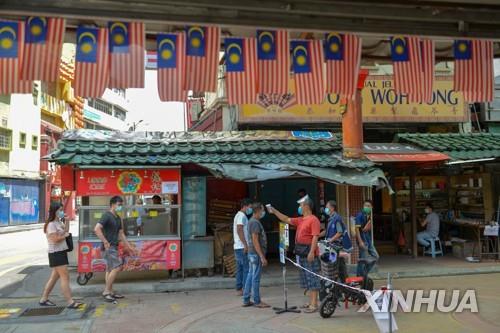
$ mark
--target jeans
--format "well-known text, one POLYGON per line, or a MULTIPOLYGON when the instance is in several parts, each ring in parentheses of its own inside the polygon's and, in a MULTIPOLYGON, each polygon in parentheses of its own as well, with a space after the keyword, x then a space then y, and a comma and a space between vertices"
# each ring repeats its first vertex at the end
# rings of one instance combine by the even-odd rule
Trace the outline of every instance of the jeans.
POLYGON ((372 262, 368 263, 364 263, 358 262, 357 269, 357 276, 364 276, 366 269, 366 274, 368 274, 372 269, 375 265, 379 257, 379 256, 375 248, 372 243, 366 244, 365 242, 365 245, 367 245, 367 249, 359 249, 359 258, 362 259, 374 259, 372 262))
POLYGON ((244 289, 243 298, 243 304, 249 304, 251 295, 253 295, 254 304, 258 304, 261 302, 259 289, 262 269, 262 263, 260 257, 255 253, 248 253, 249 266, 249 270, 247 278, 244 289))
POLYGON ((242 290, 244 287, 248 272, 249 267, 247 254, 245 254, 243 249, 236 249, 234 250, 235 254, 236 264, 237 268, 236 273, 236 290, 242 290))
POLYGON ((422 231, 417 233, 416 237, 419 244, 425 247, 427 247, 431 245, 429 241, 430 240, 433 238, 434 238, 430 233, 426 231, 422 231))

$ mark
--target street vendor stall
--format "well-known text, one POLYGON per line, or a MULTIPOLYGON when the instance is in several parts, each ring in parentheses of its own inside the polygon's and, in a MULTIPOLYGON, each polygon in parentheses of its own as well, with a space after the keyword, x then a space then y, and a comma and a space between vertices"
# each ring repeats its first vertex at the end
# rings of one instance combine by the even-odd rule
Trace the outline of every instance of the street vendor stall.
POLYGON ((180 255, 181 248, 180 239, 180 179, 181 175, 179 167, 167 168, 106 168, 102 169, 63 167, 65 185, 74 184, 77 197, 79 198, 79 235, 77 251, 78 261, 78 284, 86 284, 94 272, 104 272, 106 268, 106 262, 102 257, 102 244, 95 234, 94 229, 104 213, 109 209, 109 199, 116 194, 124 198, 124 210, 118 214, 122 217, 122 225, 124 232, 132 246, 139 251, 137 256, 124 255, 123 250, 119 249, 123 262, 123 271, 177 270, 181 268, 180 255))

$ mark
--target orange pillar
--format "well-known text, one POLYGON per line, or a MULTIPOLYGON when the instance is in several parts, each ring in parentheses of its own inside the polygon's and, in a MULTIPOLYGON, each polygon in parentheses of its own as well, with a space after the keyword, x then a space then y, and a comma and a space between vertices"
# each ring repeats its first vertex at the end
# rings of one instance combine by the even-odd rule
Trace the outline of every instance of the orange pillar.
POLYGON ((345 106, 345 110, 342 115, 342 125, 343 147, 343 156, 346 158, 363 158, 363 126, 361 104, 362 104, 361 95, 361 90, 357 89, 354 100, 348 100, 345 106))

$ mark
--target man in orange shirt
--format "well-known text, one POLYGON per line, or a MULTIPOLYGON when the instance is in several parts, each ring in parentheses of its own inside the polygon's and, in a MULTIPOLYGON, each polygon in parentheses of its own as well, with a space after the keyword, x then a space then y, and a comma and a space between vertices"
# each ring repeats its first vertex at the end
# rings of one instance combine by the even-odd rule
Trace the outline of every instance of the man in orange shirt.
MULTIPOLYGON (((291 218, 281 213, 273 207, 269 209, 271 213, 275 214, 280 221, 297 227, 295 243, 295 253, 299 264, 303 267, 315 273, 319 274, 320 270, 319 253, 317 245, 320 232, 320 222, 318 218, 313 215, 313 201, 307 195, 298 201, 300 205, 298 209, 298 213, 302 217, 295 218, 291 218)), ((318 294, 320 287, 320 279, 316 276, 301 269, 300 274, 301 277, 300 282, 302 288, 309 290, 310 294, 310 302, 303 306, 305 313, 312 313, 318 311, 318 294)))

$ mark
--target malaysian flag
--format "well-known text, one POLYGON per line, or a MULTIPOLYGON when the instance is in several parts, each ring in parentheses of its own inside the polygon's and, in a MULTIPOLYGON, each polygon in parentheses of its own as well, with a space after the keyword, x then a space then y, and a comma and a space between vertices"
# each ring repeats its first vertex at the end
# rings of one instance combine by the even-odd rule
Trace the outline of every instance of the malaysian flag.
POLYGON ((422 68, 422 91, 415 96, 409 96, 409 100, 413 101, 431 103, 433 99, 434 70, 435 62, 435 44, 433 40, 425 39, 421 41, 421 56, 422 68))
POLYGON ((109 79, 109 66, 108 29, 104 28, 92 28, 79 26, 77 30, 76 60, 75 77, 75 95, 83 97, 101 97, 108 85, 109 79))
POLYGON ((145 27, 144 23, 136 22, 109 22, 109 41, 110 63, 110 70, 109 87, 114 88, 144 88, 144 80, 145 72, 144 68, 145 42, 145 27))
POLYGON ((238 105, 245 104, 253 104, 257 102, 257 63, 256 38, 225 38, 226 81, 226 85, 228 104, 238 105))
POLYGON ((326 88, 328 93, 335 93, 350 99, 354 98, 357 87, 358 76, 360 67, 362 46, 362 39, 356 36, 348 34, 342 35, 335 33, 329 33, 325 35, 325 46, 326 72, 326 88))
POLYGON ((323 49, 321 41, 291 41, 292 57, 292 65, 294 73, 295 89, 295 96, 296 94, 298 104, 306 105, 313 104, 320 104, 323 102, 325 95, 325 90, 323 74, 323 49))
POLYGON ((17 93, 22 94, 32 93, 32 82, 28 80, 21 80, 20 75, 21 59, 23 58, 24 46, 24 23, 16 21, 0 21, 0 94, 13 94, 17 93))
POLYGON ((186 40, 186 73, 185 90, 191 90, 195 92, 215 92, 217 88, 217 82, 220 42, 220 28, 216 27, 209 27, 191 26, 186 29, 187 33, 186 40))
POLYGON ((185 54, 186 40, 185 33, 180 33, 176 34, 157 34, 157 72, 158 92, 161 101, 176 101, 185 102, 187 98, 187 91, 183 89, 184 85, 185 75, 186 56, 185 54))
POLYGON ((61 60, 62 46, 64 38, 65 28, 65 20, 60 18, 30 17, 26 20, 25 27, 26 31, 24 40, 25 46, 25 50, 21 70, 21 78, 27 80, 40 80, 48 82, 57 82, 59 75, 59 71, 61 60))
POLYGON ((269 30, 257 30, 257 46, 258 68, 258 92, 261 94, 286 94, 290 91, 288 89, 290 68, 289 43, 288 31, 284 30, 273 31, 269 30))
POLYGON ((397 94, 407 94, 410 102, 420 102, 418 99, 422 96, 423 88, 422 61, 422 55, 421 51, 420 38, 416 37, 402 37, 398 36, 391 39, 391 56, 393 61, 394 77, 394 89, 397 94))
POLYGON ((465 100, 472 103, 477 102, 492 102, 494 95, 493 53, 493 42, 488 40, 457 40, 454 44, 455 67, 454 80, 454 90, 463 92, 465 100))

